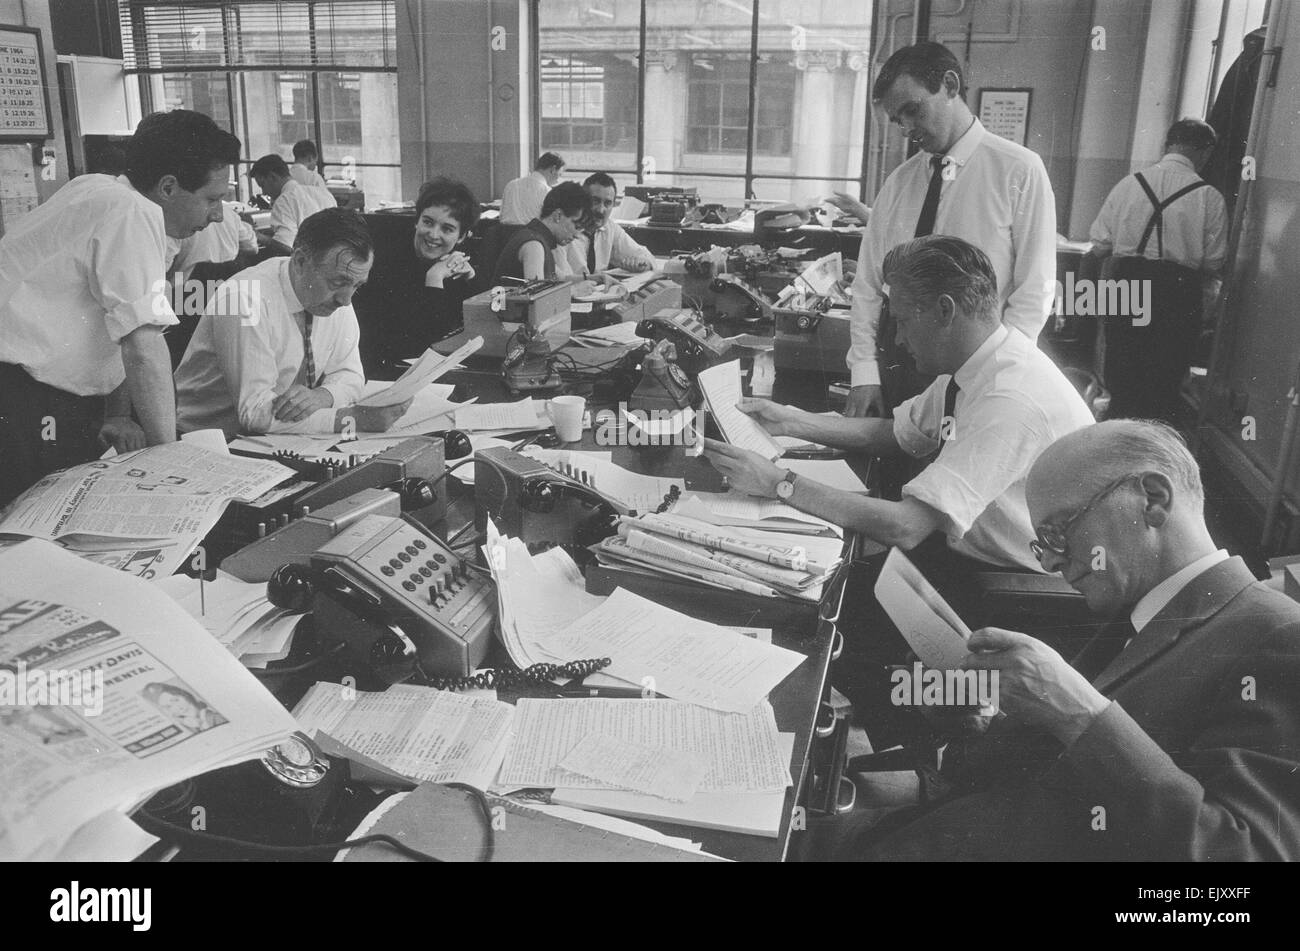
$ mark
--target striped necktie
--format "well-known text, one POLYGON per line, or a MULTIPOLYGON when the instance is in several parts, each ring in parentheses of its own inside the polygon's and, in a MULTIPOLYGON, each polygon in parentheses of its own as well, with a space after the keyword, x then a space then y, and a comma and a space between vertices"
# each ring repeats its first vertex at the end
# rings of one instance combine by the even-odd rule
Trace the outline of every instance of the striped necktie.
POLYGON ((312 333, 313 315, 309 312, 304 311, 299 313, 302 318, 302 325, 304 356, 302 370, 303 385, 309 388, 314 388, 317 384, 316 369, 311 337, 312 333))

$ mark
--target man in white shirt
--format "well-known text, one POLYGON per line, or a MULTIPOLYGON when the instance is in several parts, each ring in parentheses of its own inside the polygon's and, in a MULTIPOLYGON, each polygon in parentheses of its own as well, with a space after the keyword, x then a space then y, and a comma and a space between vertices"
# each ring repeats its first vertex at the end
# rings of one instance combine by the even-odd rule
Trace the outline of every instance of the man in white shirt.
POLYGON ((0 486, 1 506, 49 472, 98 457, 109 444, 121 451, 172 441, 177 437, 168 351, 161 331, 177 321, 166 298, 164 274, 168 242, 184 239, 220 218, 232 164, 238 161, 240 142, 204 115, 184 109, 146 116, 126 147, 126 182, 102 174, 73 179, 42 205, 11 225, 0 243, 0 486))
POLYGON ((1243 561, 1217 549, 1204 521, 1204 493, 1196 462, 1175 431, 1159 423, 1116 419, 1070 434, 1043 452, 1030 473, 1027 498, 1037 531, 1033 544, 1046 569, 1062 573, 1098 616, 1128 619, 1097 636, 1071 664, 1035 637, 993 627, 972 634, 965 667, 974 677, 996 670, 999 718, 964 750, 950 743, 943 768, 955 795, 886 834, 844 835, 838 856, 876 860, 1181 861, 1295 860, 1300 857, 1300 691, 1300 605, 1255 580, 1243 561))
POLYGON ((290 177, 295 181, 305 186, 326 189, 326 183, 323 177, 318 172, 319 155, 315 143, 310 140, 304 139, 295 143, 293 147, 294 162, 289 166, 290 177))
POLYGON ((881 393, 881 366, 889 371, 906 357, 894 351, 889 327, 881 328, 883 294, 881 267, 886 252, 905 240, 933 233, 957 236, 983 249, 992 262, 997 277, 1001 320, 1035 342, 1052 307, 1055 287, 1056 213, 1052 188, 1041 159, 1030 150, 987 132, 963 100, 965 86, 959 61, 940 43, 924 42, 897 51, 884 65, 873 89, 873 99, 920 150, 891 173, 876 198, 862 242, 853 293, 851 344, 847 359, 852 386, 846 416, 884 415, 886 410, 917 391, 904 372, 886 379, 896 398, 881 393), (885 364, 878 364, 877 347, 885 353, 885 364))
POLYGON ((1192 360, 1201 327, 1205 293, 1213 288, 1226 254, 1227 219, 1224 197, 1197 174, 1213 151, 1217 137, 1210 124, 1186 117, 1173 124, 1166 135, 1165 153, 1158 163, 1122 180, 1113 188, 1090 231, 1093 246, 1087 257, 1101 261, 1100 275, 1107 280, 1150 281, 1146 314, 1104 314, 1106 382, 1111 391, 1110 417, 1157 417, 1172 421, 1176 412, 1179 386, 1192 360))
POLYGON ((371 239, 360 213, 334 207, 308 217, 299 229, 291 256, 272 258, 244 271, 221 286, 208 307, 175 374, 180 430, 221 428, 226 434, 384 432, 409 406, 374 407, 356 406, 364 385, 356 315, 350 303, 355 290, 367 279, 374 256, 371 239))
POLYGON ((981 250, 955 237, 935 235, 916 239, 890 251, 882 263, 898 325, 898 337, 923 373, 942 374, 922 393, 901 405, 892 420, 825 417, 763 400, 747 399, 740 405, 774 435, 792 436, 875 455, 905 453, 919 460, 939 452, 933 462, 902 488, 902 501, 894 502, 836 489, 792 473, 750 451, 708 440, 708 456, 738 490, 778 499, 888 546, 911 549, 936 531, 944 534, 953 553, 991 565, 1041 571, 1025 542, 1032 534, 1024 482, 1035 457, 1059 437, 1092 423, 1092 415, 1072 384, 1027 336, 999 321, 1001 299, 992 262, 981 250))
POLYGON ((512 180, 505 185, 502 195, 500 222, 504 225, 524 225, 541 215, 542 204, 548 192, 557 182, 566 165, 561 156, 552 152, 547 152, 539 156, 532 171, 528 175, 512 180))
POLYGON ((302 221, 316 212, 337 206, 337 201, 327 190, 301 184, 290 177, 288 167, 280 156, 271 154, 258 159, 251 168, 249 173, 263 193, 272 199, 269 236, 259 236, 259 243, 263 243, 279 254, 289 254, 293 246, 297 231, 302 221))
POLYGON ((557 276, 595 277, 612 268, 619 268, 634 272, 650 270, 654 268, 654 257, 648 249, 634 241, 618 223, 612 220, 612 212, 617 203, 617 185, 607 173, 595 172, 582 183, 591 201, 589 223, 572 242, 555 250, 557 276))

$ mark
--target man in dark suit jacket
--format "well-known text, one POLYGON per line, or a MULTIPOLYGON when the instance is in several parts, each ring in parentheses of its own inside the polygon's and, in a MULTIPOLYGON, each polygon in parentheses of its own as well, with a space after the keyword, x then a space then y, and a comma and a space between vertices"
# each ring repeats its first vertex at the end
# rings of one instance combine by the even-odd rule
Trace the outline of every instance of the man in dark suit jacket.
POLYGON ((972 635, 966 668, 998 671, 1001 717, 972 746, 953 778, 955 796, 888 834, 875 829, 837 848, 837 856, 889 860, 1224 860, 1300 859, 1300 604, 1256 582, 1241 560, 1216 550, 1203 519, 1203 493, 1195 461, 1174 431, 1160 424, 1124 419, 1100 424, 1063 437, 1045 451, 1028 476, 1028 501, 1038 536, 1032 545, 1046 569, 1061 572, 1099 615, 1125 618, 1088 645, 1072 666, 1040 641, 1023 634, 988 627, 972 635))

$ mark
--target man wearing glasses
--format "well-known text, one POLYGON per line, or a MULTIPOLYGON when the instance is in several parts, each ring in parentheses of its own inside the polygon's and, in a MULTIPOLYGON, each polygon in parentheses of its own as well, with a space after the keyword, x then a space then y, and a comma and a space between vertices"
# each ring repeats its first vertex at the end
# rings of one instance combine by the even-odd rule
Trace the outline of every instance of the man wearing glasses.
POLYGON ((971 747, 951 779, 961 794, 904 825, 843 838, 839 855, 884 860, 1231 860, 1300 859, 1300 605, 1256 581, 1242 560, 1216 548, 1203 518, 1204 494, 1195 461, 1175 431, 1160 423, 1117 419, 1070 434, 1042 453, 1028 477, 1028 503, 1037 533, 1030 545, 1045 569, 1061 573, 1099 616, 1118 618, 1070 664, 1034 636, 993 628, 980 629, 970 638, 966 669, 998 671, 1000 715, 971 747))

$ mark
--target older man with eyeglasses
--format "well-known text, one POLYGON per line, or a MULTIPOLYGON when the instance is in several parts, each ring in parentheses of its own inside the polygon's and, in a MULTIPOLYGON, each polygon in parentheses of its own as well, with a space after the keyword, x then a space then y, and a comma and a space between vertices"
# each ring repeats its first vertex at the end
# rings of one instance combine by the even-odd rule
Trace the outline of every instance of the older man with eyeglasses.
POLYGON ((966 669, 997 671, 1001 714, 969 749, 950 777, 957 795, 904 825, 844 838, 838 855, 884 860, 1221 860, 1300 859, 1300 605, 1256 581, 1242 560, 1216 548, 1203 518, 1204 494, 1195 461, 1176 432, 1160 423, 1124 420, 1102 423, 1065 436, 1041 454, 1030 473, 1026 495, 1037 536, 1029 545, 1047 570, 1061 573, 1097 614, 1118 619, 1071 663, 1031 635, 986 627, 972 635, 966 669))

